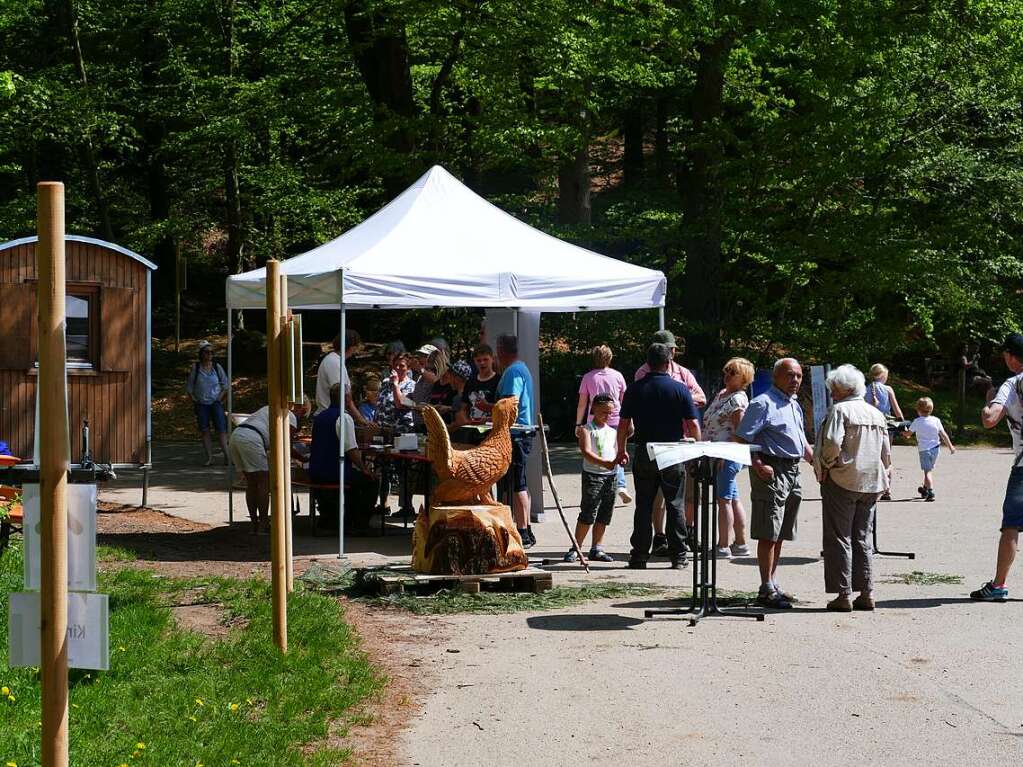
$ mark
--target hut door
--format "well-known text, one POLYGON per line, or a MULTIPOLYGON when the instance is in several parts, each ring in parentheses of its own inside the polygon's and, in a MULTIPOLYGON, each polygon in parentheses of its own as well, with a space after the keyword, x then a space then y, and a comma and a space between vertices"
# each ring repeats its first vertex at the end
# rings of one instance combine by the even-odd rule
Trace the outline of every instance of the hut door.
POLYGON ((36 341, 34 331, 34 316, 36 312, 36 283, 11 283, 0 285, 0 305, 2 313, 0 317, 0 369, 27 371, 33 367, 36 359, 36 341))

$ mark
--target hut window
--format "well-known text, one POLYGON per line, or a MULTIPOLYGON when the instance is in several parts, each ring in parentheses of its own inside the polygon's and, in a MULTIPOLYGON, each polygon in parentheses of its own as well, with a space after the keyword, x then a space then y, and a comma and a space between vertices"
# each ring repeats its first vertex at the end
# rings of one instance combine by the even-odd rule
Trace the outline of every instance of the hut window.
POLYGON ((66 320, 67 324, 66 339, 67 361, 70 367, 87 368, 98 366, 98 289, 93 286, 68 286, 67 290, 66 301, 66 320))

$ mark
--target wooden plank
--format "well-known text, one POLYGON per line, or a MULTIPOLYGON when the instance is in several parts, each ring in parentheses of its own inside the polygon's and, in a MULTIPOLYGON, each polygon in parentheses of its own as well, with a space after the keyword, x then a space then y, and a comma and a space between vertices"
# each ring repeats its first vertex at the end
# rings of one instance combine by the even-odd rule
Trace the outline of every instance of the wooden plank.
POLYGON ((25 371, 33 367, 35 361, 34 318, 36 311, 35 285, 31 283, 9 283, 0 285, 0 307, 3 307, 0 321, 0 368, 11 370, 25 371))
POLYGON ((532 568, 506 573, 463 575, 429 575, 416 573, 406 566, 382 568, 372 568, 360 571, 361 580, 374 585, 380 595, 408 592, 428 594, 444 589, 454 589, 467 593, 477 593, 482 590, 494 591, 539 593, 553 588, 553 578, 550 572, 532 568))
POLYGON ((136 292, 130 288, 105 286, 101 289, 100 298, 101 332, 100 348, 101 368, 104 372, 115 371, 127 371, 129 366, 125 351, 133 342, 138 344, 139 340, 133 334, 136 292))

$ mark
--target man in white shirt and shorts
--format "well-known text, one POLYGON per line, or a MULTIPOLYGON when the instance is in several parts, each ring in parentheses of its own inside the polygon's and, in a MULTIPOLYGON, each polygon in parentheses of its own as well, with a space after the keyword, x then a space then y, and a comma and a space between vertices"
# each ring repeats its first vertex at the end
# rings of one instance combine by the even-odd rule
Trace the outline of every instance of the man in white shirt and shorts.
POLYGON ((1007 577, 1016 555, 1020 530, 1023 526, 1023 441, 1020 436, 1023 423, 1023 334, 1015 333, 1007 338, 1003 346, 1003 360, 1013 375, 1001 385, 997 392, 989 391, 989 402, 982 411, 982 423, 987 428, 994 428, 1003 418, 1007 420, 1012 438, 1014 457, 1002 510, 1001 532, 996 563, 995 577, 970 595, 973 600, 1004 602, 1008 599, 1007 577))

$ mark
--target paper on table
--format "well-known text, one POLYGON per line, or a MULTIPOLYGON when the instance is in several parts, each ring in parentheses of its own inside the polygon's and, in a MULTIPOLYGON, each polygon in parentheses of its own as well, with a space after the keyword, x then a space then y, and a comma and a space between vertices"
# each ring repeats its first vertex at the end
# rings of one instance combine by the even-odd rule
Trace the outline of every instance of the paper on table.
POLYGON ((732 461, 745 465, 751 465, 750 446, 732 442, 686 442, 682 443, 647 443, 648 456, 655 461, 659 470, 682 463, 694 460, 704 456, 732 461))

